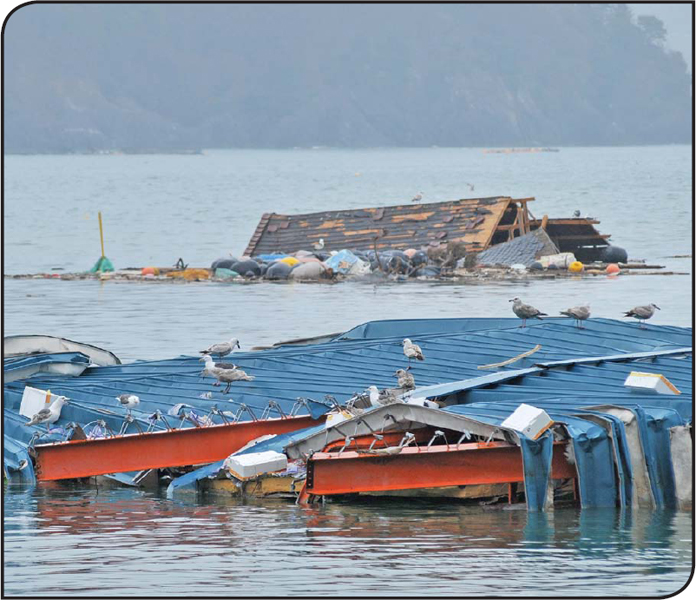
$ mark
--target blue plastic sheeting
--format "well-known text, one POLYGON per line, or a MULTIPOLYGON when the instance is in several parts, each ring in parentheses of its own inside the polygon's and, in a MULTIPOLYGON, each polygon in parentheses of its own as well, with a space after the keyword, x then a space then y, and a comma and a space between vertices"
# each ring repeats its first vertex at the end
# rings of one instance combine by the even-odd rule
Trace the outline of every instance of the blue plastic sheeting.
POLYGON ((5 475, 7 478, 20 483, 34 484, 36 481, 33 465, 27 450, 26 446, 20 443, 5 434, 3 437, 3 466, 5 475))
MULTIPOLYGON (((317 426, 303 429, 288 433, 276 435, 271 438, 258 443, 243 450, 233 453, 235 455, 247 454, 256 452, 271 451, 282 453, 285 447, 294 442, 303 438, 314 434, 323 429, 324 425, 322 424, 317 426)), ((184 490, 193 491, 197 489, 198 482, 205 479, 215 478, 223 467, 225 459, 205 466, 190 472, 172 481, 168 487, 166 496, 171 497, 176 493, 184 490)))
MULTIPOLYGON (((633 323, 603 319, 590 319, 583 330, 577 329, 571 319, 548 319, 521 329, 519 318, 502 319, 455 319, 376 322, 365 324, 332 341, 302 346, 285 346, 264 351, 240 353, 227 357, 256 378, 250 382, 234 382, 228 395, 212 385, 215 378, 201 376, 203 365, 197 356, 184 356, 172 359, 87 368, 79 378, 40 373, 28 380, 18 380, 4 385, 5 422, 9 413, 17 413, 25 384, 67 396, 72 402, 64 407, 56 427, 64 427, 72 421, 84 427, 102 418, 115 433, 121 429, 126 412, 114 399, 125 392, 138 395, 142 403, 132 412, 143 430, 151 425, 149 418, 156 410, 165 415, 176 404, 192 405, 198 415, 209 415, 214 407, 242 420, 251 419, 247 406, 259 419, 272 401, 287 415, 300 397, 305 399, 296 414, 321 414, 331 405, 323 397, 329 393, 342 403, 372 384, 384 389, 396 385, 395 370, 409 364, 402 351, 402 338, 409 337, 421 346, 427 360, 411 364, 417 387, 447 385, 466 380, 467 387, 477 387, 475 380, 484 377, 495 379, 498 375, 476 367, 503 361, 541 345, 540 351, 497 372, 503 378, 516 371, 537 368, 535 363, 629 353, 659 351, 692 346, 691 329, 649 325, 643 330, 633 323)), ((493 391, 512 389, 529 391, 528 402, 537 397, 556 397, 573 392, 581 397, 578 406, 605 404, 609 388, 613 396, 643 405, 643 400, 616 385, 630 363, 569 366, 567 380, 562 369, 550 371, 542 378, 530 373, 519 378, 521 386, 499 381, 493 391)), ((660 357, 652 363, 635 361, 634 370, 671 369, 664 374, 685 392, 674 401, 675 410, 690 420, 691 361, 660 357)), ((23 432, 5 433, 21 444, 26 444, 34 431, 26 427, 23 432)), ((463 392, 463 396, 491 392, 486 388, 463 392)), ((50 355, 36 355, 30 359, 51 360, 50 355)), ((176 417, 167 417, 172 426, 180 426, 176 417)), ((153 429, 164 429, 162 421, 152 424, 153 429)), ((220 416, 210 415, 215 423, 223 422, 220 416)), ((670 408, 664 402, 650 405, 670 408)), ((137 431, 131 423, 127 432, 137 431)), ((510 400, 506 392, 499 399, 510 400)), ((186 421, 184 427, 194 426, 186 421)))
POLYGON ((550 477, 553 448, 553 436, 546 433, 537 440, 532 440, 520 435, 520 442, 523 460, 525 493, 527 505, 530 510, 543 510, 550 477))
MULTIPOLYGON (((573 444, 579 483, 581 503, 583 507, 600 507, 615 506, 617 495, 616 479, 614 474, 612 445, 604 429, 600 426, 578 417, 554 410, 551 406, 536 402, 534 405, 545 410, 554 421, 564 424, 573 444)), ((444 409, 455 414, 460 414, 499 425, 518 407, 519 403, 479 403, 453 406, 444 409)))

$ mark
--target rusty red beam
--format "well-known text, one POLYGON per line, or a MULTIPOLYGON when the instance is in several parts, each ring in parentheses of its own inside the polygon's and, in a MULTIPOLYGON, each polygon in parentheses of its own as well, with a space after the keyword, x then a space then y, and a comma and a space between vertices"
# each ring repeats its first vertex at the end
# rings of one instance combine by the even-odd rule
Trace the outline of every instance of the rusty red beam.
POLYGON ((195 428, 180 429, 138 434, 129 434, 102 439, 73 441, 35 446, 35 471, 39 481, 61 480, 148 469, 203 464, 220 461, 250 441, 266 434, 282 434, 318 424, 322 420, 315 420, 308 416, 279 418, 195 428))
MULTIPOLYGON (((519 447, 502 442, 473 443, 445 446, 433 446, 428 449, 411 447, 403 448, 399 454, 377 456, 353 451, 345 451, 339 455, 335 453, 316 453, 308 463, 306 493, 314 495, 328 495, 375 491, 442 487, 462 485, 524 482, 521 451, 519 447)), ((553 479, 576 478, 576 468, 568 463, 563 452, 565 444, 555 444, 552 465, 552 475, 553 479)))

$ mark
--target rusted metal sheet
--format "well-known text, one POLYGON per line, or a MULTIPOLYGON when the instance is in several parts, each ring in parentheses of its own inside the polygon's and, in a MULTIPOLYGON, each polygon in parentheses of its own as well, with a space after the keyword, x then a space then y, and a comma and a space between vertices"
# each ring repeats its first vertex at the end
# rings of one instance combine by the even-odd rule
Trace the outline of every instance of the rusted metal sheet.
MULTIPOLYGON (((433 446, 426 448, 405 447, 397 454, 380 456, 347 450, 340 454, 323 452, 314 454, 308 464, 305 494, 318 495, 344 494, 371 491, 380 491, 482 484, 495 484, 524 482, 521 448, 502 442, 490 442, 443 446, 433 446)), ((573 478, 577 476, 574 466, 569 464, 564 454, 565 443, 556 443, 553 450, 552 479, 573 478)))
POLYGON ((105 439, 83 440, 35 446, 35 468, 38 481, 46 481, 77 478, 113 473, 159 468, 203 464, 222 460, 248 442, 263 435, 286 433, 320 423, 308 416, 252 421, 223 425, 117 436, 105 439))
POLYGON ((491 197, 487 198, 465 199, 436 203, 414 204, 320 212, 296 215, 264 214, 245 251, 245 255, 252 256, 276 253, 291 253, 305 249, 311 250, 313 245, 323 238, 325 251, 345 249, 362 250, 393 248, 397 249, 418 248, 432 243, 463 242, 469 251, 479 251, 487 248, 505 211, 513 200, 509 197, 491 197))

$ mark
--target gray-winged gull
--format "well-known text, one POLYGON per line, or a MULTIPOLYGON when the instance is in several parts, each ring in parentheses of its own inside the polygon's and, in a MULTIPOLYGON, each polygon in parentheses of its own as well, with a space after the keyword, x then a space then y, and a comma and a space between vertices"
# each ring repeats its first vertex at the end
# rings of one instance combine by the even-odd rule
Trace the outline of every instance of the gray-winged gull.
POLYGON ((231 353, 236 347, 242 349, 237 338, 232 338, 227 342, 225 342, 211 345, 208 349, 199 352, 202 354, 207 355, 207 354, 216 355, 220 357, 225 356, 231 353))
POLYGON ((44 408, 35 413, 25 425, 28 426, 44 423, 46 424, 47 431, 49 431, 49 425, 56 422, 60 418, 61 410, 64 404, 68 404, 69 403, 67 398, 59 395, 48 408, 44 408))
POLYGON ((416 203, 421 201, 423 197, 423 193, 421 192, 420 192, 414 196, 411 201, 412 202, 416 203))
POLYGON ((536 318, 541 320, 541 316, 549 316, 545 313, 543 313, 534 307, 523 303, 520 299, 516 297, 508 301, 513 302, 512 310, 517 317, 523 319, 523 324, 519 327, 526 327, 526 319, 536 318))
POLYGON ((137 395, 129 394, 124 393, 114 398, 119 402, 121 406, 128 409, 128 414, 130 415, 133 408, 139 405, 140 401, 139 397, 137 395))
POLYGON ((421 361, 425 360, 423 353, 419 345, 413 343, 410 339, 407 338, 402 341, 404 355, 408 358, 410 364, 411 359, 415 359, 421 361))
POLYGON ((238 381, 253 381, 255 377, 247 374, 247 373, 240 369, 207 368, 206 372, 214 376, 218 380, 214 385, 219 385, 222 383, 228 384, 223 393, 228 393, 233 382, 238 381))
POLYGON ((590 309, 589 305, 582 305, 567 309, 564 311, 560 311, 560 314, 570 317, 576 320, 576 324, 578 328, 585 328, 580 325, 580 321, 587 320, 590 316, 590 309))
POLYGON ((639 322, 641 328, 644 328, 644 321, 652 317, 656 309, 661 310, 659 307, 652 303, 647 305, 634 307, 634 308, 624 313, 624 317, 635 317, 639 322))

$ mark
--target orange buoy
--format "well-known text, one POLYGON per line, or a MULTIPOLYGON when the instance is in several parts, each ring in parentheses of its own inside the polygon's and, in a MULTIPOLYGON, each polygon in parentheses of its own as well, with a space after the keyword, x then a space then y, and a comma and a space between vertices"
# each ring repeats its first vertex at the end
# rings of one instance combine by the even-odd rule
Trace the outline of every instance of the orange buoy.
POLYGON ((568 271, 574 273, 578 273, 583 271, 584 269, 584 264, 579 261, 573 261, 568 267, 568 271))
POLYGON ((144 267, 141 272, 141 275, 145 276, 148 275, 153 275, 158 274, 155 272, 159 270, 154 267, 148 266, 149 267, 144 267))
POLYGON ((606 268, 605 272, 608 274, 615 274, 620 272, 620 270, 619 266, 615 263, 610 263, 606 268))

